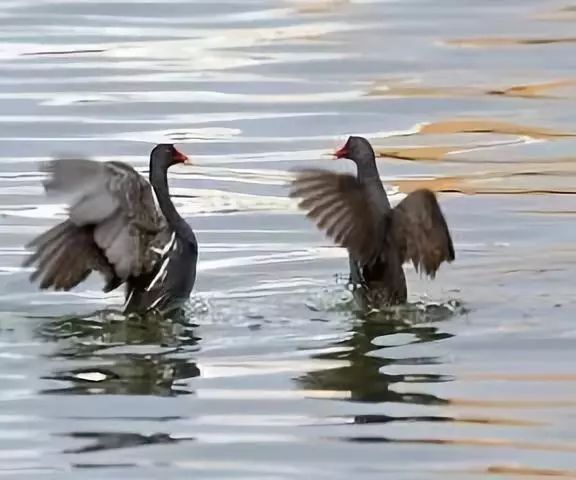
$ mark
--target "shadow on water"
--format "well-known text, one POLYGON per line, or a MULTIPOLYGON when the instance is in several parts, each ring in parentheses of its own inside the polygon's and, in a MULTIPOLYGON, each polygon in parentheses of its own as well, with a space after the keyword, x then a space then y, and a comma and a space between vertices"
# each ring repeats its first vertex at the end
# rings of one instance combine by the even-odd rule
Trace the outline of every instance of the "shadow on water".
POLYGON ((37 330, 38 335, 46 341, 53 342, 61 346, 49 357, 77 361, 90 361, 91 366, 59 371, 45 378, 69 384, 65 387, 48 388, 40 393, 55 394, 139 395, 173 396, 194 393, 178 386, 178 381, 199 376, 200 371, 195 362, 190 360, 190 354, 198 350, 199 337, 194 336, 194 325, 189 324, 184 315, 174 318, 165 318, 155 314, 145 317, 131 316, 125 317, 117 312, 107 310, 85 317, 73 316, 50 319, 37 330))

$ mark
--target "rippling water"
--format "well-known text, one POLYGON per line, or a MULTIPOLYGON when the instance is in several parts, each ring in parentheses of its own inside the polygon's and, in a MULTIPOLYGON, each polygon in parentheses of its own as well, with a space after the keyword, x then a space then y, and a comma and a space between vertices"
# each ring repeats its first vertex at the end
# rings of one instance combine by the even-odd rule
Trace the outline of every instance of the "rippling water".
POLYGON ((559 1, 436 1, 258 0, 184 1, 4 0, 0 5, 0 212, 0 343, 0 474, 12 478, 355 479, 576 478, 575 239, 576 147, 575 6, 559 1), (96 277, 70 294, 38 292, 20 266, 27 241, 60 218, 63 210, 43 199, 38 162, 60 152, 127 161, 145 173, 151 144, 162 141, 182 142, 197 166, 173 168, 171 183, 177 205, 197 231, 202 248, 191 323, 123 320, 111 310, 121 305, 121 294, 103 296, 96 277), (296 167, 315 166, 352 171, 346 162, 329 162, 325 154, 353 133, 368 136, 382 154, 379 167, 394 202, 421 185, 437 191, 454 235, 458 259, 430 283, 408 269, 412 311, 390 318, 360 318, 350 306, 342 275, 348 269, 344 253, 327 242, 286 198, 285 184, 296 167))

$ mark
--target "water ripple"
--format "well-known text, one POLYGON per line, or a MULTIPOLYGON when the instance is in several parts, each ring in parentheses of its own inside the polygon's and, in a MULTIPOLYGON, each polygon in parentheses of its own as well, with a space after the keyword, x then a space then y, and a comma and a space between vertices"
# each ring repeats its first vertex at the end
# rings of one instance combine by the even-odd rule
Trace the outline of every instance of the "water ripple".
POLYGON ((1 5, 0 90, 2 154, 0 160, 0 332, 1 356, 0 474, 85 479, 105 474, 111 478, 290 478, 372 479, 573 477, 574 393, 573 317, 574 213, 574 81, 569 50, 573 42, 573 6, 513 1, 507 3, 337 0, 264 2, 257 0, 139 2, 60 0, 5 0, 1 5), (149 147, 160 140, 179 143, 196 165, 171 169, 170 184, 177 208, 194 227, 201 245, 198 282, 184 318, 125 318, 118 312, 123 292, 104 294, 97 276, 72 292, 40 292, 28 282, 29 269, 21 268, 26 242, 64 216, 63 206, 44 199, 39 164, 61 153, 128 162, 147 175, 149 147), (458 259, 431 283, 406 267, 411 302, 405 307, 366 314, 357 311, 347 288, 346 252, 331 245, 299 212, 286 187, 296 169, 310 166, 353 173, 353 164, 327 159, 349 134, 366 135, 376 146, 382 178, 394 204, 419 187, 435 189, 453 232, 458 259))

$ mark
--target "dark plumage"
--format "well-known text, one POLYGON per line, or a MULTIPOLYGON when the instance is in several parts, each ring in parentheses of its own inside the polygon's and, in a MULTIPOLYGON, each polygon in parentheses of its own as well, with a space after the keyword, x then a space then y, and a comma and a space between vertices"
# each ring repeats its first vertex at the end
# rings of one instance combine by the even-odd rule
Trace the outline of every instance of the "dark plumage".
POLYGON ((171 145, 164 144, 155 146, 150 155, 150 183, 129 165, 119 162, 99 162, 85 159, 53 160, 47 164, 48 179, 44 184, 47 195, 64 195, 69 206, 68 218, 31 241, 27 247, 34 250, 23 265, 36 267, 30 280, 39 280, 40 289, 70 290, 86 279, 92 271, 100 271, 106 282, 103 291, 107 292, 126 284, 126 313, 143 313, 154 308, 164 313, 180 306, 189 296, 195 281, 198 246, 193 230, 177 212, 170 198, 167 180, 167 171, 170 166, 187 161, 186 157, 171 145))
POLYGON ((357 164, 357 176, 335 173, 319 169, 309 169, 299 172, 292 184, 291 196, 300 198, 299 207, 307 212, 307 216, 337 244, 348 249, 350 262, 350 278, 365 305, 374 307, 404 303, 407 297, 406 281, 402 266, 404 262, 411 261, 416 269, 433 278, 443 261, 452 262, 455 256, 452 240, 444 217, 433 192, 423 189, 412 192, 394 208, 391 207, 377 170, 374 152, 368 141, 361 137, 350 137, 344 147, 336 152, 336 158, 349 158, 357 164))

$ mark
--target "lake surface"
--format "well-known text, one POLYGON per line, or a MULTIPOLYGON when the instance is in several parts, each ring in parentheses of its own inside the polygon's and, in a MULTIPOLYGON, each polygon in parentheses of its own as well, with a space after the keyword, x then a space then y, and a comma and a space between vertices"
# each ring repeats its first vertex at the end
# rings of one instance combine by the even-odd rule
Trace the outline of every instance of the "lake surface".
POLYGON ((0 311, 0 476, 25 479, 297 479, 364 480, 576 478, 576 155, 576 6, 560 1, 403 0, 399 1, 150 0, 145 2, 72 0, 4 0, 0 5, 0 311), (177 206, 195 228, 201 245, 198 281, 192 301, 190 324, 159 320, 125 321, 107 310, 121 307, 122 292, 105 295, 96 276, 70 293, 39 292, 28 280, 29 272, 21 268, 26 242, 62 217, 61 207, 44 199, 38 162, 63 153, 126 161, 146 174, 149 151, 155 142, 176 142, 197 164, 173 168, 170 179, 177 206), (359 316, 348 302, 346 254, 323 238, 286 196, 291 172, 306 165, 353 172, 351 161, 331 162, 327 155, 351 134, 365 135, 378 147, 380 172, 394 203, 419 186, 435 189, 453 232, 458 261, 443 267, 434 282, 422 279, 407 266, 411 311, 393 318, 359 316))

